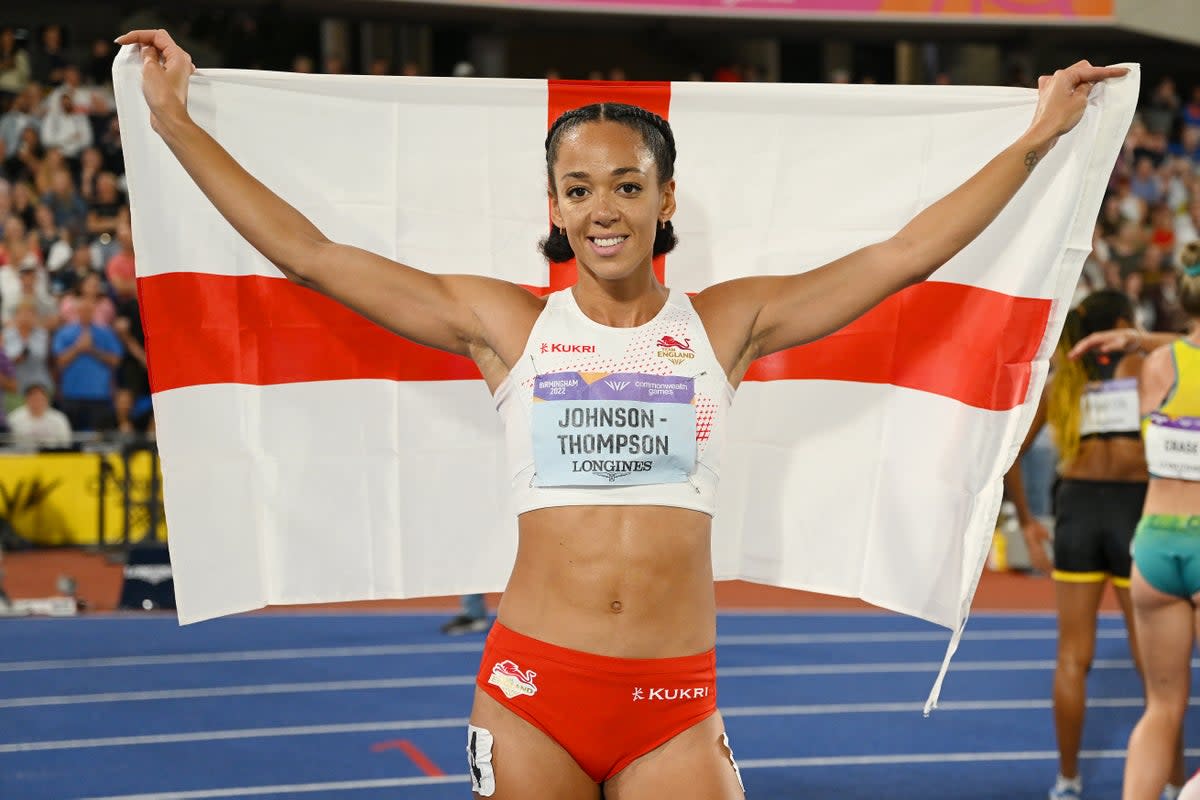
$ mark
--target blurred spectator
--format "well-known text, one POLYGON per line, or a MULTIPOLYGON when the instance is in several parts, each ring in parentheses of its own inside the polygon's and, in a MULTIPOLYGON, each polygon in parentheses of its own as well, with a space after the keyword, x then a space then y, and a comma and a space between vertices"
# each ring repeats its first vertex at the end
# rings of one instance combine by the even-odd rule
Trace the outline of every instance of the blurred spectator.
POLYGON ((99 176, 104 170, 104 158, 98 147, 92 146, 85 149, 80 158, 80 170, 78 191, 83 199, 90 205, 94 203, 96 194, 96 182, 99 176))
MULTIPOLYGON (((55 148, 43 148, 41 159, 37 164, 33 179, 35 187, 39 197, 43 197, 53 190, 53 178, 57 172, 68 169, 68 165, 61 152, 55 148)), ((26 131, 26 137, 30 132, 26 131)))
POLYGON ((49 24, 43 27, 40 37, 40 47, 33 50, 30 57, 33 79, 42 85, 59 85, 64 79, 64 73, 67 62, 64 52, 64 38, 62 25, 49 24))
POLYGON ((405 62, 402 68, 401 74, 405 76, 419 76, 423 74, 420 66, 417 62, 409 60, 405 62))
POLYGON ((79 321, 64 325, 54 336, 52 350, 60 376, 60 406, 70 421, 73 429, 79 431, 109 431, 115 422, 113 405, 114 372, 123 355, 123 349, 118 338, 110 328, 95 322, 96 301, 93 296, 81 292, 76 298, 75 308, 79 321))
POLYGON ((115 408, 118 430, 127 433, 135 431, 142 432, 152 429, 152 407, 146 360, 144 331, 141 322, 135 283, 131 280, 122 284, 122 289, 117 291, 116 305, 119 312, 113 327, 126 351, 116 373, 117 385, 115 408))
POLYGON ((1111 259, 1118 267, 1121 280, 1125 279, 1128 275, 1141 268, 1145 252, 1145 241, 1142 229, 1138 221, 1130 219, 1124 219, 1120 225, 1117 235, 1110 239, 1111 259))
POLYGON ((40 384, 30 384, 24 390, 25 403, 13 410, 9 417, 9 424, 14 444, 25 447, 66 447, 71 444, 72 432, 70 423, 66 415, 50 406, 48 388, 40 384))
POLYGON ((1188 317, 1179 304, 1179 274, 1171 265, 1161 271, 1152 299, 1154 305, 1156 325, 1156 330, 1162 331, 1186 333, 1188 325, 1188 317))
POLYGON ((117 226, 115 232, 119 250, 109 259, 105 269, 105 275, 114 295, 119 317, 122 298, 136 297, 135 261, 131 228, 127 221, 122 220, 117 226))
POLYGON ((293 59, 291 71, 295 73, 310 74, 315 72, 315 61, 311 56, 300 54, 293 59))
POLYGON ((125 205, 124 199, 119 193, 116 176, 108 172, 101 172, 96 179, 96 193, 87 215, 87 231, 90 236, 96 237, 104 235, 114 236, 125 205))
POLYGON ((60 310, 61 315, 69 297, 88 276, 97 276, 90 248, 81 244, 72 251, 70 259, 66 268, 52 275, 51 279, 56 288, 53 293, 61 297, 60 310))
POLYGON ((65 227, 74 231, 86 231, 87 213, 87 205, 77 191, 69 171, 65 168, 61 168, 52 175, 50 191, 43 195, 42 202, 51 208, 54 214, 55 224, 60 227, 65 227))
MULTIPOLYGON (((0 352, 0 389, 6 395, 15 391, 17 384, 14 375, 14 368, 7 356, 0 352)), ((5 403, 0 403, 0 431, 8 431, 8 426, 6 410, 9 406, 5 403)))
MULTIPOLYGON (((79 310, 80 299, 86 296, 90 301, 90 319, 100 326, 111 327, 115 317, 115 306, 107 295, 101 275, 92 269, 89 261, 87 271, 81 275, 73 290, 62 298, 59 307, 59 317, 62 323, 76 323, 81 321, 79 310)), ((77 275, 80 274, 74 258, 73 265, 77 275)))
POLYGON ((344 58, 338 55, 330 55, 325 57, 323 64, 323 68, 322 72, 325 74, 335 75, 346 74, 346 66, 344 58))
POLYGON ((11 96, 15 96, 24 90, 31 78, 31 68, 27 53, 18 47, 14 28, 7 26, 0 29, 0 93, 11 96))
POLYGON ((44 205, 39 205, 35 210, 35 222, 33 231, 36 238, 36 246, 43 256, 44 264, 51 273, 56 272, 68 265, 72 253, 70 236, 65 229, 56 225, 52 209, 44 205))
POLYGON ((118 175, 125 175, 124 163, 119 121, 118 116, 114 115, 109 120, 107 127, 101 135, 98 144, 104 160, 104 169, 118 175))
POLYGON ((1121 217, 1136 224, 1140 223, 1145 219, 1147 211, 1147 203, 1141 198, 1132 192, 1132 183, 1129 176, 1122 176, 1117 180, 1116 197, 1121 217))
POLYGON ((1156 171, 1155 165, 1150 158, 1144 156, 1137 160, 1133 176, 1130 181, 1130 191, 1139 198, 1148 206, 1157 205, 1163 198, 1164 193, 1162 183, 1156 171))
POLYGON ((34 112, 37 106, 33 98, 36 96, 36 89, 28 87, 15 97, 9 110, 0 116, 0 137, 3 141, 6 155, 13 156, 21 150, 22 134, 26 128, 31 127, 38 131, 40 123, 34 112))
POLYGON ((1184 126, 1190 128, 1200 128, 1200 84, 1193 87, 1190 101, 1181 109, 1181 116, 1184 126))
POLYGON ((30 184, 24 180, 11 185, 10 214, 21 220, 28 230, 32 230, 36 224, 36 214, 37 202, 30 184))
POLYGON ((45 153, 40 141, 37 127, 27 126, 20 132, 20 141, 15 152, 6 150, 6 158, 3 166, 5 174, 13 181, 36 181, 38 175, 41 170, 45 153))
POLYGON ((1150 96, 1149 107, 1146 111, 1146 124, 1149 129, 1156 132, 1167 133, 1171 130, 1181 104, 1173 79, 1169 76, 1161 79, 1150 96))
MULTIPOLYGON (((72 108, 82 114, 108 114, 115 110, 115 101, 111 90, 103 83, 85 86, 80 69, 73 64, 67 64, 64 69, 63 82, 48 95, 43 104, 47 115, 54 109, 62 107, 62 95, 71 96, 72 108)), ((111 59, 107 68, 111 71, 111 59)))
POLYGON ((61 93, 48 109, 42 122, 41 131, 42 141, 46 147, 57 147, 68 161, 77 161, 85 149, 92 145, 94 136, 91 123, 84 108, 76 106, 72 93, 61 93))
POLYGON ((381 76, 391 75, 392 72, 390 60, 384 57, 379 57, 372 60, 368 71, 370 75, 381 76))
POLYGON ((17 305, 12 321, 3 329, 3 351, 13 365, 18 392, 24 393, 30 385, 40 384, 53 391, 54 383, 52 376, 50 358, 51 341, 49 332, 39 324, 35 305, 29 301, 17 305))
MULTIPOLYGON (((3 240, 0 244, 0 267, 10 266, 14 269, 29 258, 35 265, 40 263, 40 255, 31 248, 36 238, 30 236, 22 220, 17 215, 9 215, 3 226, 3 240)), ((14 270, 7 279, 0 272, 0 295, 15 291, 17 284, 16 274, 14 270)))
POLYGON ((1142 271, 1134 271, 1125 276, 1123 288, 1133 303, 1137 326, 1145 330, 1154 330, 1157 318, 1155 301, 1145 291, 1145 280, 1142 271))
POLYGON ((472 63, 468 61, 458 61, 452 69, 452 76, 462 78, 471 77, 475 77, 476 73, 476 69, 472 63))
MULTIPOLYGON (((113 61, 115 56, 114 49, 114 44, 110 39, 98 38, 93 40, 91 47, 86 78, 93 86, 103 87, 111 81, 113 61)), ((100 97, 104 96, 106 92, 100 91, 100 97)), ((102 110, 109 111, 110 107, 102 110)))
POLYGON ((39 323, 48 328, 54 328, 57 321, 57 305, 46 289, 46 281, 40 267, 27 261, 18 267, 19 291, 12 294, 5 293, 0 301, 0 311, 5 325, 10 322, 18 305, 24 303, 33 305, 39 323))

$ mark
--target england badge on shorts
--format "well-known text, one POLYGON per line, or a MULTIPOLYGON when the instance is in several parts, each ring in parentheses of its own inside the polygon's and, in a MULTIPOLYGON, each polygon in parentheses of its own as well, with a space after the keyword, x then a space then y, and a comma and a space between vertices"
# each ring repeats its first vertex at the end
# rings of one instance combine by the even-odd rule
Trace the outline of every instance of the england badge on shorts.
POLYGON ((511 699, 518 695, 532 696, 537 692, 537 688, 532 681, 537 673, 533 671, 522 671, 516 663, 510 660, 505 660, 495 664, 487 683, 498 686, 506 697, 511 699))

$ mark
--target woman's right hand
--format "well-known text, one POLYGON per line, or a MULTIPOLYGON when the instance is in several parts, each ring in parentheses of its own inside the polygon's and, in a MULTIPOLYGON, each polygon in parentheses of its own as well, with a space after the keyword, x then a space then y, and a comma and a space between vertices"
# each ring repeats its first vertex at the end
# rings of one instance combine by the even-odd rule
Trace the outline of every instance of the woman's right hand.
POLYGON ((1022 526, 1022 532, 1026 543, 1031 565, 1037 571, 1047 575, 1053 572, 1054 567, 1052 559, 1049 553, 1049 547, 1052 540, 1049 532, 1043 524, 1036 519, 1031 519, 1022 526))
POLYGON ((1142 332, 1136 328, 1128 327, 1096 332, 1088 335, 1079 341, 1070 351, 1068 355, 1071 359, 1078 359, 1089 351, 1096 350, 1103 353, 1115 352, 1128 353, 1134 352, 1142 342, 1142 332))
POLYGON ((135 30, 118 37, 115 42, 122 45, 134 44, 139 46, 143 62, 143 93, 151 113, 151 124, 156 132, 163 133, 166 126, 175 122, 187 119, 187 100, 188 80, 195 69, 189 54, 176 44, 164 29, 152 30, 135 30))

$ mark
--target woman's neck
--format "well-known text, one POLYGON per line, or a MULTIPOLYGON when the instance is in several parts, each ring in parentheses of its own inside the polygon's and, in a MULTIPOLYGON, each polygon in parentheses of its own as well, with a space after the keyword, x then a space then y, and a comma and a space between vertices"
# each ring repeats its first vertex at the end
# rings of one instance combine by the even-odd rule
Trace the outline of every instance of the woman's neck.
POLYGON ((663 307, 669 295, 669 290, 659 282, 652 272, 622 281, 601 281, 581 270, 578 281, 572 289, 573 296, 577 305, 584 314, 597 323, 611 327, 637 327, 653 319, 663 307))

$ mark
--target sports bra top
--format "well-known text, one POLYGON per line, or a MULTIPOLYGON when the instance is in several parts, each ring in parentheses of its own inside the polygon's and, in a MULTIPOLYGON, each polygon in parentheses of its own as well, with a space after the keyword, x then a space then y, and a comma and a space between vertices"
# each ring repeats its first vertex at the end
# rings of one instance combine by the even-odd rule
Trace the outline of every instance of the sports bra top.
POLYGON ((1163 403, 1146 417, 1143 432, 1148 469, 1152 477, 1200 481, 1200 347, 1184 339, 1179 339, 1171 345, 1176 372, 1176 380, 1163 403))
POLYGON ((726 416, 734 392, 711 347, 702 324, 686 294, 675 289, 656 316, 641 326, 619 329, 595 322, 580 310, 570 288, 551 294, 533 328, 521 358, 498 388, 494 396, 504 427, 517 514, 545 507, 579 505, 663 505, 714 513, 726 416))

